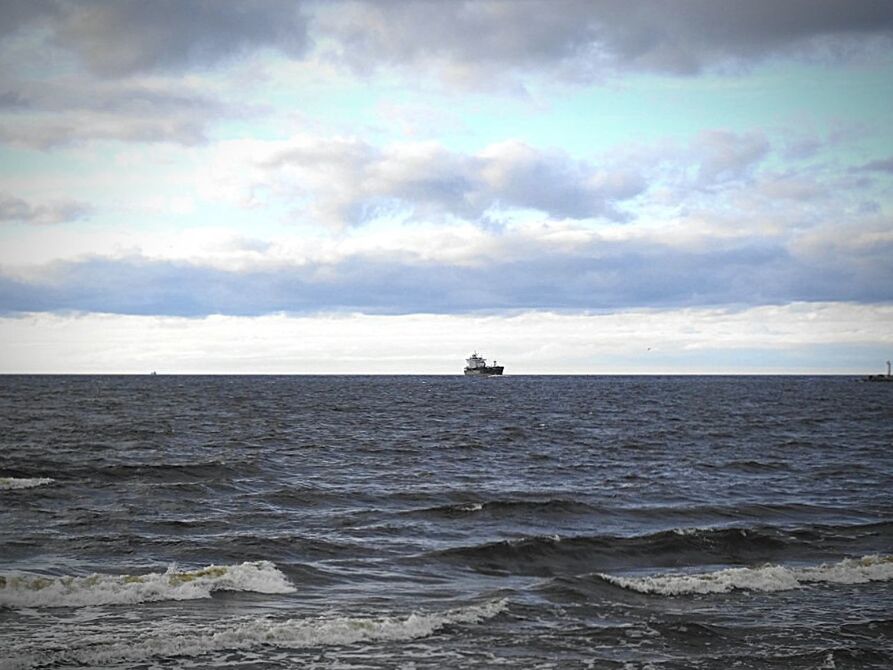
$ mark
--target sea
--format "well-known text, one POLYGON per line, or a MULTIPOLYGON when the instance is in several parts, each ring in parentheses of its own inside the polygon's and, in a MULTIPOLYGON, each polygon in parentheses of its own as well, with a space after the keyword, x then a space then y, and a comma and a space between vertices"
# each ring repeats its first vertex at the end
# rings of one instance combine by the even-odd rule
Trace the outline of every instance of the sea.
POLYGON ((0 376, 0 669, 66 668, 316 668, 365 669, 391 668, 826 669, 893 667, 893 384, 871 384, 843 376, 199 376, 0 376))

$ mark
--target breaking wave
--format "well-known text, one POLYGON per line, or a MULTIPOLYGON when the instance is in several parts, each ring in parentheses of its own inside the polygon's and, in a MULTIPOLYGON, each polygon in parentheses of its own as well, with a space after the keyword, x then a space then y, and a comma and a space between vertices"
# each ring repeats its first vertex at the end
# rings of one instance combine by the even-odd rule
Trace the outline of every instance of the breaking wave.
POLYGON ((44 477, 31 478, 0 477, 0 490, 7 490, 32 488, 52 483, 56 480, 44 477))
POLYGON ((750 568, 731 568, 708 573, 692 574, 671 574, 642 577, 628 577, 599 574, 601 578, 614 585, 643 593, 670 596, 696 594, 726 593, 735 590, 744 590, 768 592, 792 590, 811 583, 858 584, 874 581, 887 581, 893 579, 893 556, 870 555, 857 559, 845 559, 837 563, 820 565, 816 567, 787 567, 780 565, 767 565, 750 568))
POLYGON ((292 593, 295 589, 284 575, 269 561, 259 561, 230 566, 213 565, 193 571, 179 571, 170 566, 165 572, 133 575, 94 574, 80 577, 72 576, 55 577, 23 572, 0 574, 0 607, 22 608, 29 607, 76 607, 129 604, 168 600, 189 600, 210 597, 214 591, 237 591, 273 594, 292 593))
MULTIPOLYGON (((407 617, 325 617, 306 619, 275 620, 268 618, 244 618, 196 628, 180 629, 167 625, 148 633, 134 630, 126 635, 136 639, 109 642, 107 636, 102 640, 83 639, 77 647, 64 650, 65 664, 75 663, 90 666, 102 666, 114 663, 171 657, 193 657, 220 651, 250 650, 264 646, 297 649, 310 647, 344 645, 367 642, 406 641, 429 636, 450 625, 478 623, 498 615, 508 607, 505 599, 436 613, 412 614, 407 617)), ((52 664, 59 660, 56 652, 40 652, 11 659, 11 668, 24 669, 52 664)))

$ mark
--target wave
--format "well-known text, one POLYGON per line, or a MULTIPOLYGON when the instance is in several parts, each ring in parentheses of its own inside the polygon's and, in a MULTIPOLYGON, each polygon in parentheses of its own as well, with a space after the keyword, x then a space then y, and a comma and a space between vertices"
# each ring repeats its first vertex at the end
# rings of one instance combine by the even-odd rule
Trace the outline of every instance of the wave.
POLYGON ((141 630, 118 630, 115 642, 108 642, 108 634, 98 640, 84 639, 60 652, 38 652, 11 658, 9 667, 17 670, 52 665, 61 659, 68 665, 103 666, 122 662, 145 661, 153 658, 194 657, 221 651, 250 650, 265 646, 294 649, 362 643, 412 640, 429 636, 451 625, 475 624, 494 617, 506 610, 508 602, 504 599, 433 613, 415 613, 408 616, 350 617, 334 616, 306 619, 275 620, 267 617, 234 619, 213 625, 184 629, 165 624, 148 634, 141 630))
POLYGON ((771 527, 680 528, 633 536, 606 535, 561 537, 557 536, 527 536, 482 544, 444 549, 427 554, 426 558, 457 564, 488 574, 510 573, 545 576, 574 572, 580 574, 601 570, 669 567, 688 565, 755 563, 765 561, 825 560, 845 554, 868 554, 878 551, 878 535, 893 527, 888 521, 884 523, 840 526, 818 526, 791 529, 771 527))
POLYGON ((54 479, 45 477, 31 478, 0 477, 0 490, 8 490, 32 488, 53 483, 54 479))
POLYGON ((174 483, 225 480, 234 476, 243 476, 260 472, 256 462, 245 460, 199 460, 179 463, 139 463, 106 465, 97 469, 90 468, 83 471, 84 475, 91 478, 95 477, 114 480, 137 478, 141 480, 162 483, 174 483))
POLYGON ((893 555, 872 555, 856 559, 847 559, 831 564, 824 564, 814 567, 788 567, 780 565, 725 569, 714 572, 693 574, 671 574, 640 577, 628 577, 599 574, 599 577, 612 584, 642 593, 670 596, 696 594, 726 593, 735 590, 771 592, 793 590, 810 583, 844 584, 859 584, 868 582, 893 580, 893 555))
POLYGON ((511 571, 520 574, 547 575, 568 570, 592 571, 593 567, 676 565, 689 559, 703 563, 705 558, 715 563, 734 562, 750 555, 755 560, 764 559, 767 554, 782 553, 789 544, 781 531, 730 528, 732 529, 679 529, 632 537, 612 536, 577 536, 564 538, 557 536, 533 536, 443 550, 434 553, 437 558, 453 563, 460 563, 485 572, 511 571))
POLYGON ((513 515, 528 516, 533 514, 540 515, 567 515, 592 513, 595 509, 586 503, 564 499, 526 500, 521 499, 515 500, 509 499, 455 503, 407 511, 402 514, 441 517, 450 517, 463 516, 479 512, 495 516, 509 516, 513 515))
POLYGON ((731 470, 749 473, 757 473, 789 470, 792 466, 784 461, 774 460, 762 461, 750 459, 751 460, 735 460, 724 462, 702 462, 698 463, 699 467, 718 470, 731 470))
POLYGON ((54 577, 24 572, 0 574, 0 607, 18 608, 49 607, 76 607, 129 604, 168 600, 189 600, 209 597, 216 591, 245 591, 272 594, 290 593, 296 590, 281 571, 268 561, 258 561, 229 566, 213 565, 193 571, 179 571, 170 566, 166 572, 137 575, 94 574, 80 577, 72 576, 54 577))

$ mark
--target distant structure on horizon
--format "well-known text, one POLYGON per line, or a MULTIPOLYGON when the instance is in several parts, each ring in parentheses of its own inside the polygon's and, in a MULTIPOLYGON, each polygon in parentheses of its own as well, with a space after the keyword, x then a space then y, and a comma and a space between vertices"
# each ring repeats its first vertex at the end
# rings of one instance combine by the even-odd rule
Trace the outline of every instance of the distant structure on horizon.
POLYGON ((886 363, 887 368, 886 375, 870 375, 864 379, 864 381, 875 382, 893 382, 893 376, 891 376, 891 362, 888 360, 886 363))
POLYGON ((464 369, 464 375, 483 376, 503 375, 504 366, 497 365, 497 361, 494 360, 492 366, 488 366, 486 360, 475 351, 466 361, 467 365, 464 369))

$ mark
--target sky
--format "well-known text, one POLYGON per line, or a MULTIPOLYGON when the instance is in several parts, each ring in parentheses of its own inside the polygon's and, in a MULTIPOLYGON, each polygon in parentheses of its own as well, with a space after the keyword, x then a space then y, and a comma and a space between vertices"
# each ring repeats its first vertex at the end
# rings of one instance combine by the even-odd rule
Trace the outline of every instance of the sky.
POLYGON ((506 374, 862 374, 882 372, 893 347, 893 3, 882 0, 654 0, 428 1, 0 0, 0 373, 458 373, 473 350, 506 366, 506 374))

